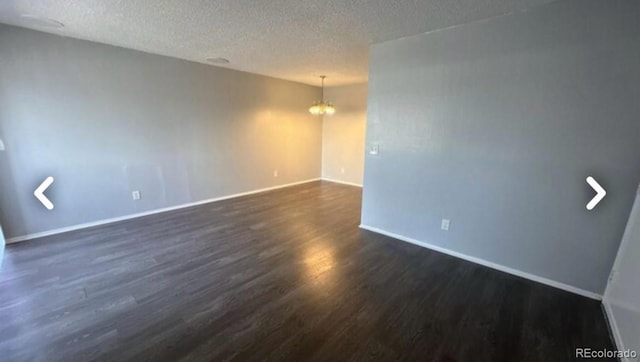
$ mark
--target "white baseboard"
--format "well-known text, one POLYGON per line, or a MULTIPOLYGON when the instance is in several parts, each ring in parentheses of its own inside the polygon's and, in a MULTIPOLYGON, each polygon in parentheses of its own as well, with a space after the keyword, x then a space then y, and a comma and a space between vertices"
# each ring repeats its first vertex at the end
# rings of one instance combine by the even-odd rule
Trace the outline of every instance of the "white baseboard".
POLYGON ((471 256, 437 246, 411 238, 366 225, 361 224, 360 228, 384 235, 406 242, 413 244, 445 254, 481 265, 510 274, 544 284, 560 289, 596 300, 602 300, 602 295, 576 287, 556 281, 498 264, 479 258, 471 256))
POLYGON ((321 180, 330 182, 342 184, 352 186, 358 187, 362 188, 364 186, 361 184, 353 183, 339 180, 322 177, 321 180))
POLYGON ((43 237, 67 232, 117 222, 141 217, 190 207, 233 198, 250 195, 273 190, 294 186, 302 184, 322 180, 319 178, 315 178, 297 182, 265 188, 213 198, 198 201, 144 212, 90 222, 31 234, 9 238, 5 241, 8 244, 19 242, 43 237))
POLYGON ((617 349, 623 351, 625 350, 623 340, 622 342, 621 334, 614 315, 609 302, 605 297, 602 302, 602 307, 604 311, 605 317, 608 323, 615 344, 617 349))

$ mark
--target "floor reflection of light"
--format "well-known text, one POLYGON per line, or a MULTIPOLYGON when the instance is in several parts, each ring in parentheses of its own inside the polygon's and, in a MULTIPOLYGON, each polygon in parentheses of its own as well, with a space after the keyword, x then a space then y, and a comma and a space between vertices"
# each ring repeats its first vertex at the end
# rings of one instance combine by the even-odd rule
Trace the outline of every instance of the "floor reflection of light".
POLYGON ((305 268, 304 269, 304 275, 308 283, 312 284, 316 288, 320 288, 321 290, 328 291, 332 288, 335 281, 335 264, 336 264, 334 247, 327 242, 320 241, 312 243, 305 248, 303 254, 305 268))

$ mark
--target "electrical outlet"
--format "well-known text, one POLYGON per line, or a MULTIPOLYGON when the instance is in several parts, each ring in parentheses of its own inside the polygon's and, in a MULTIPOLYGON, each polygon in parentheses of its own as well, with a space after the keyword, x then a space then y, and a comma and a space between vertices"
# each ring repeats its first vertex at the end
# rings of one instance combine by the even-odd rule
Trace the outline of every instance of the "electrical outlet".
POLYGON ((379 145, 377 144, 372 144, 369 149, 369 154, 372 155, 378 155, 379 153, 379 145))
POLYGON ((448 219, 442 219, 441 224, 441 229, 447 231, 449 230, 450 224, 450 220, 448 219))
POLYGON ((133 200, 139 200, 141 199, 141 195, 140 191, 137 190, 132 192, 132 196, 133 200))
POLYGON ((341 174, 344 174, 345 173, 345 169, 343 166, 341 169, 341 174))
POLYGON ((0 139, 0 151, 4 151, 5 150, 5 146, 3 141, 4 140, 0 139))
POLYGON ((279 175, 277 168, 275 171, 274 169, 273 175, 274 177, 278 177, 278 173, 279 175))

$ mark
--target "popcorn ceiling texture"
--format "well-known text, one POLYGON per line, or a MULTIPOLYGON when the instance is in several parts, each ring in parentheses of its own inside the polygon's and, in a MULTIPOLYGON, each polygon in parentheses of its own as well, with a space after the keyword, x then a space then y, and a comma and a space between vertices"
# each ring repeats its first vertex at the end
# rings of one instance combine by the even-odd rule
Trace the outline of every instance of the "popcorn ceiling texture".
POLYGON ((47 0, 1 0, 0 5, 0 22, 97 42, 204 63, 208 57, 226 57, 232 62, 224 67, 315 85, 319 84, 318 75, 326 73, 328 86, 365 82, 368 75, 368 57, 370 44, 466 23, 529 8, 550 0, 360 0, 273 0, 265 1, 229 0, 47 0), (61 29, 42 28, 21 20, 20 14, 30 14, 58 20, 66 25, 61 29))

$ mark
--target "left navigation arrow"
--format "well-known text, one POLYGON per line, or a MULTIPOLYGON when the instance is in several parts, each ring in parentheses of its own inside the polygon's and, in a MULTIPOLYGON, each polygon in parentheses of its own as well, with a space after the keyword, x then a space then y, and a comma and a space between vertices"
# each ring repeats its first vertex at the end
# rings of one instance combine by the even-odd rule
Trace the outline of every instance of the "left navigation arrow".
POLYGON ((49 176, 38 186, 34 192, 34 196, 49 210, 52 210, 54 207, 53 203, 44 195, 44 193, 49 186, 54 182, 54 178, 50 176, 49 176))

